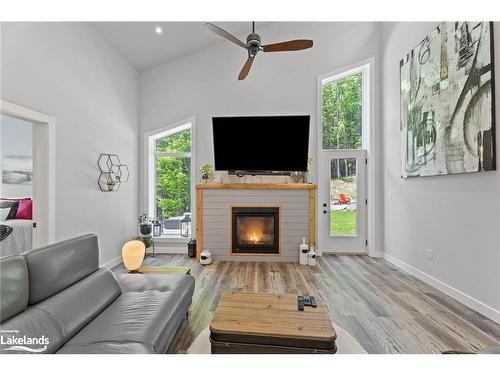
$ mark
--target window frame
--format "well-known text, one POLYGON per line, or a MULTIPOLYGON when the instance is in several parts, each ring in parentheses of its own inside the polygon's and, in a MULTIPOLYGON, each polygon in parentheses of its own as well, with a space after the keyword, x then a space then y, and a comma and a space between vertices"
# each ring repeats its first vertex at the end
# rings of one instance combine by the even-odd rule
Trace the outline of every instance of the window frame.
POLYGON ((370 62, 364 62, 364 63, 351 67, 342 69, 338 71, 327 74, 318 78, 319 84, 318 116, 319 122, 318 130, 319 136, 319 148, 324 151, 339 151, 350 150, 347 149, 323 148, 323 130, 322 107, 323 100, 322 89, 324 85, 336 82, 349 76, 361 73, 362 75, 362 124, 361 128, 362 134, 362 145, 358 150, 368 149, 369 141, 369 134, 371 114, 371 105, 370 72, 371 69, 370 62))
MULTIPOLYGON (((157 193, 156 168, 156 161, 158 157, 190 157, 191 179, 190 183, 191 219, 191 233, 195 234, 196 218, 196 213, 194 209, 195 205, 195 183, 196 179, 195 158, 195 117, 189 118, 161 128, 145 134, 145 144, 146 156, 145 160, 146 168, 145 175, 144 208, 148 215, 156 220, 155 198, 157 193), (189 129, 191 132, 191 152, 156 152, 156 140, 173 135, 189 129)), ((159 238, 164 239, 181 240, 185 241, 187 238, 179 236, 176 237, 168 236, 169 238, 159 238)))

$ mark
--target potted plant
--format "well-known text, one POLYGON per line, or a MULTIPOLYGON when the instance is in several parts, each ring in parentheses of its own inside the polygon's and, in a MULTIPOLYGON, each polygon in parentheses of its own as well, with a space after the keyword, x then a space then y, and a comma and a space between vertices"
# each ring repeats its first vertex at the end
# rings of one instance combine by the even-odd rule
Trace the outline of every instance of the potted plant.
POLYGON ((144 236, 140 236, 136 237, 136 239, 142 241, 144 244, 146 249, 147 249, 154 245, 153 239, 151 235, 142 235, 144 236))
POLYGON ((113 191, 116 185, 116 182, 114 180, 110 179, 109 179, 106 184, 107 184, 108 190, 109 191, 113 191))
POLYGON ((148 213, 144 213, 138 217, 138 220, 140 229, 140 233, 145 236, 151 234, 152 230, 152 224, 153 220, 146 214, 148 213))
POLYGON ((202 182, 205 183, 213 182, 215 181, 214 168, 212 165, 208 164, 206 164, 200 168, 200 172, 202 177, 202 182))

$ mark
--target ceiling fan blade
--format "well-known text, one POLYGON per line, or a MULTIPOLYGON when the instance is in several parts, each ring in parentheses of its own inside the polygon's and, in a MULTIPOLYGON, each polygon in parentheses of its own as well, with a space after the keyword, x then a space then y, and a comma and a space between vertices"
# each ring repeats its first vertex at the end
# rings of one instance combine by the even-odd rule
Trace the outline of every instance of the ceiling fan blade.
POLYGON ((248 74, 252 65, 254 58, 255 57, 249 57, 243 67, 239 74, 238 79, 239 80, 244 80, 248 74))
POLYGON ((217 34, 227 39, 240 46, 241 47, 246 48, 246 44, 231 34, 219 27, 213 24, 209 23, 205 23, 205 25, 208 29, 217 34))
POLYGON ((295 51, 310 48, 313 46, 313 40, 300 39, 298 40, 294 40, 283 42, 272 44, 262 46, 264 52, 270 52, 291 51, 295 51))

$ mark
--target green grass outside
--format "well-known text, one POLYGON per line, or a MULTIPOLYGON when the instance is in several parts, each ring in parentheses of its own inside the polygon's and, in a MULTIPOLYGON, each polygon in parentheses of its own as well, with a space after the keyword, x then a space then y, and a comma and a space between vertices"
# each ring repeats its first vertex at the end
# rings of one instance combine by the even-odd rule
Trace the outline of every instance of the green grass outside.
POLYGON ((347 211, 349 210, 340 210, 338 211, 331 211, 330 226, 330 234, 333 236, 356 235, 356 210, 347 211))

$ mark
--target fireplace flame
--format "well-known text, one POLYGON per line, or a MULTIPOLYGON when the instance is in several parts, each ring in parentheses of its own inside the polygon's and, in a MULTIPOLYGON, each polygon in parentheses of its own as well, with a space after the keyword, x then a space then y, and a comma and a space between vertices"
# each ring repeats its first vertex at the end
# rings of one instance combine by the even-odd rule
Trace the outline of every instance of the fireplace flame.
POLYGON ((238 217, 237 232, 238 243, 242 244, 257 245, 272 245, 274 240, 274 220, 270 217, 243 217, 239 218, 238 217))
POLYGON ((266 228, 265 221, 260 218, 246 218, 243 225, 239 226, 240 235, 243 242, 258 245, 264 243, 266 228))
POLYGON ((250 239, 254 244, 258 244, 262 239, 262 235, 258 237, 256 233, 254 232, 252 232, 251 236, 250 234, 250 239))

